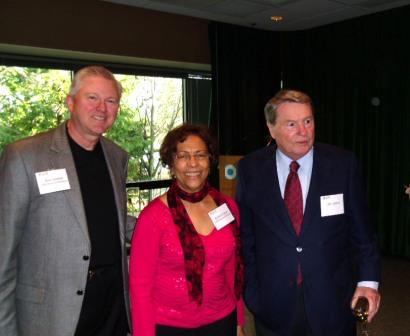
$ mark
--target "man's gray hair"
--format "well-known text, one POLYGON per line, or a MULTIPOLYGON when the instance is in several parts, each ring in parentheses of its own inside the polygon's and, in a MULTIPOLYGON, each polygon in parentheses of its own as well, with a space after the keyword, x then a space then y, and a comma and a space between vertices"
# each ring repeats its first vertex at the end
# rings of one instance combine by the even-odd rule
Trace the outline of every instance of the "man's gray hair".
POLYGON ((273 97, 269 100, 265 106, 264 111, 266 121, 271 124, 275 124, 277 116, 277 111, 280 105, 284 103, 295 103, 306 104, 310 105, 313 114, 313 107, 311 98, 306 94, 300 91, 294 90, 281 90, 273 97))

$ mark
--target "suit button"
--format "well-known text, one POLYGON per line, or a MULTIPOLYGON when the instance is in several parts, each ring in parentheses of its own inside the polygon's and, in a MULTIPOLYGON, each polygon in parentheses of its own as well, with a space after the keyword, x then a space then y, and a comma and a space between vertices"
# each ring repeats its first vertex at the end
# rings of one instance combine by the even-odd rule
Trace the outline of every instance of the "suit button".
POLYGON ((86 260, 84 261, 89 260, 89 256, 88 255, 84 255, 83 258, 83 260, 86 260))
POLYGON ((81 296, 82 294, 83 296, 83 290, 78 290, 77 293, 77 295, 81 296))
POLYGON ((303 251, 303 248, 298 246, 297 248, 296 246, 296 251, 299 253, 303 251))

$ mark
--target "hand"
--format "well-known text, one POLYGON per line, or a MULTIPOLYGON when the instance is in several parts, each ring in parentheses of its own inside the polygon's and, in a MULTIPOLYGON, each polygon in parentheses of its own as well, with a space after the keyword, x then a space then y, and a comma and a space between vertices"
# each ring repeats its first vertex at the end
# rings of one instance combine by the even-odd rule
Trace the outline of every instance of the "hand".
POLYGON ((237 336, 246 336, 245 333, 243 326, 238 325, 237 328, 237 336))
POLYGON ((351 303, 351 308, 354 309, 359 298, 363 297, 367 299, 369 304, 367 321, 370 323, 378 311, 380 303, 381 297, 378 291, 375 289, 368 287, 357 287, 353 296, 351 303))

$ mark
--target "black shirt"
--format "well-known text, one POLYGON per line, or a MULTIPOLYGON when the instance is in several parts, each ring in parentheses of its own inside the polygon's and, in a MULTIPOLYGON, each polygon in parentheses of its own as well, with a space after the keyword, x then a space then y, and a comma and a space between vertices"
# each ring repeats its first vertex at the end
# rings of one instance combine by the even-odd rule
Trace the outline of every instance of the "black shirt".
POLYGON ((81 311, 76 330, 75 336, 126 336, 128 328, 125 308, 121 256, 121 246, 120 242, 118 216, 112 183, 100 141, 93 150, 88 151, 75 143, 68 134, 70 146, 73 156, 79 181, 88 228, 91 245, 91 252, 89 268, 94 275, 88 277, 81 311))
POLYGON ((79 181, 87 222, 91 246, 90 269, 102 267, 120 262, 121 258, 121 254, 118 225, 118 217, 112 184, 102 148, 99 141, 92 151, 86 150, 76 143, 69 137, 70 146, 72 151, 79 181))

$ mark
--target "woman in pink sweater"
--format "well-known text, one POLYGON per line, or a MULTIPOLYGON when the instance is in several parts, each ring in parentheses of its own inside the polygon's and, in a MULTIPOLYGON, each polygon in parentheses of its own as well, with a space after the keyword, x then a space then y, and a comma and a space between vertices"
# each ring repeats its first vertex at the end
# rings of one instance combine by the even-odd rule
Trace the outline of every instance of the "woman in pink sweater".
POLYGON ((167 133, 160 150, 161 161, 169 167, 174 180, 167 193, 153 200, 140 214, 132 240, 130 263, 130 288, 133 331, 133 336, 243 336, 244 308, 241 296, 243 284, 243 264, 240 252, 239 225, 239 215, 237 207, 233 200, 223 195, 209 185, 208 180, 211 164, 216 162, 216 144, 205 126, 185 124, 167 133))

